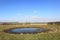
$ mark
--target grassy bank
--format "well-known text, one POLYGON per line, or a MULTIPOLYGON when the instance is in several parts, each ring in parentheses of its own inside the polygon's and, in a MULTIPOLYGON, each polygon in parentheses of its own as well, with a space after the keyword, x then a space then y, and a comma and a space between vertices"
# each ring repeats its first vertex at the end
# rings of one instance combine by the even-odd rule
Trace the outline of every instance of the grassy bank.
POLYGON ((56 25, 52 25, 54 26, 50 25, 46 25, 48 26, 42 25, 0 25, 0 40, 60 40, 60 26, 56 25), (18 34, 12 34, 3 32, 3 30, 12 28, 16 28, 17 27, 39 27, 50 28, 55 30, 55 32, 48 32, 44 33, 32 34, 22 34, 24 35, 18 34))

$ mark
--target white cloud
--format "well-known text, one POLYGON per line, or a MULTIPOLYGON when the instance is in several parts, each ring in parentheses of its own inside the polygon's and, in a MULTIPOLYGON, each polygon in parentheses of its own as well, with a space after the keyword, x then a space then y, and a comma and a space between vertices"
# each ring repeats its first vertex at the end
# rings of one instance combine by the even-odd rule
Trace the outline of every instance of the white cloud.
POLYGON ((46 18, 38 16, 32 16, 29 18, 30 22, 46 22, 48 20, 46 18))

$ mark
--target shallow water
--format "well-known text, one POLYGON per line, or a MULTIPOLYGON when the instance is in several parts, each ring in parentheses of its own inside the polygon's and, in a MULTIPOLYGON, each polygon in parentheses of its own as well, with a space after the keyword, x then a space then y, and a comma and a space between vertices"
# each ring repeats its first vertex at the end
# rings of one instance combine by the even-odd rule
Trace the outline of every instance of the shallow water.
POLYGON ((14 28, 16 29, 11 29, 6 32, 11 33, 37 33, 40 32, 38 33, 43 32, 46 30, 43 28, 14 28))

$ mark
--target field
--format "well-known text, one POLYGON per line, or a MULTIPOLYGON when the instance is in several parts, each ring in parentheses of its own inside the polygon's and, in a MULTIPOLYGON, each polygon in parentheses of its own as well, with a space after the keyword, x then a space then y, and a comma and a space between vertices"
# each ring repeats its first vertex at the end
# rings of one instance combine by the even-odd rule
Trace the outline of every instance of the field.
POLYGON ((0 40, 60 40, 60 26, 58 25, 31 25, 27 24, 29 25, 0 25, 0 40), (31 34, 21 34, 23 35, 19 34, 12 34, 3 32, 3 30, 12 28, 16 28, 17 27, 41 27, 53 29, 54 31, 47 32, 43 33, 31 34))

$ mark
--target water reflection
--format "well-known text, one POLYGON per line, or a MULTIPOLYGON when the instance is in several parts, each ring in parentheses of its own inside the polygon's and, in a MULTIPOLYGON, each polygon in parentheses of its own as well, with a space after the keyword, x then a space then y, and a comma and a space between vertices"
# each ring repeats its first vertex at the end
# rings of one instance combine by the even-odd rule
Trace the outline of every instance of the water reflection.
POLYGON ((24 33, 36 33, 45 32, 47 30, 43 28, 15 28, 13 29, 8 30, 5 32, 17 34, 24 33))

